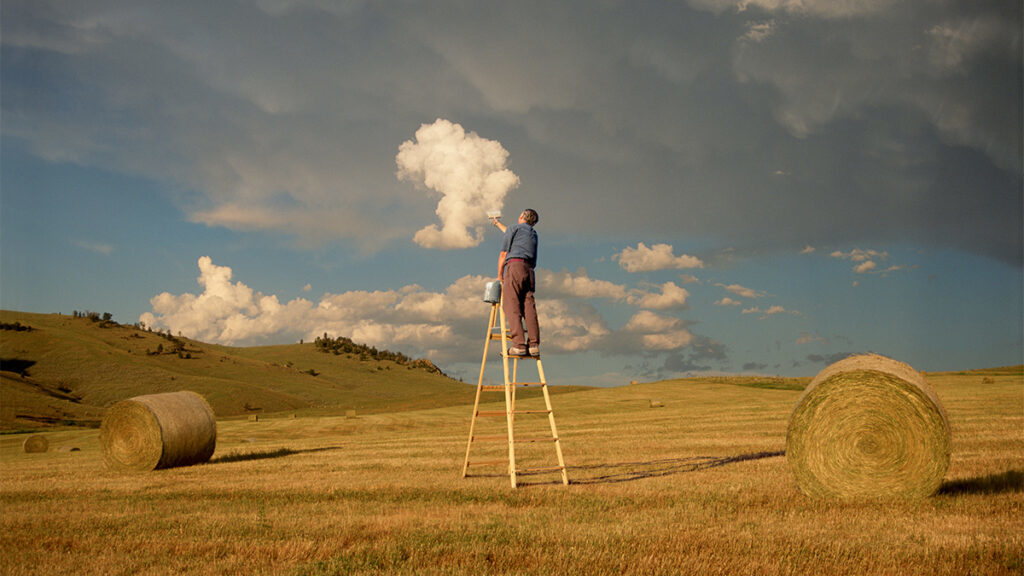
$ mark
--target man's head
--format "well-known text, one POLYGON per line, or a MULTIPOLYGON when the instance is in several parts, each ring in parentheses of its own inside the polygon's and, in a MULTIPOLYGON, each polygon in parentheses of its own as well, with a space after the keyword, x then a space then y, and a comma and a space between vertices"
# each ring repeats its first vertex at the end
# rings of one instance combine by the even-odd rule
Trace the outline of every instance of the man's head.
POLYGON ((532 209, 526 208, 523 212, 520 217, 520 221, 534 227, 539 220, 539 217, 536 211, 532 209))

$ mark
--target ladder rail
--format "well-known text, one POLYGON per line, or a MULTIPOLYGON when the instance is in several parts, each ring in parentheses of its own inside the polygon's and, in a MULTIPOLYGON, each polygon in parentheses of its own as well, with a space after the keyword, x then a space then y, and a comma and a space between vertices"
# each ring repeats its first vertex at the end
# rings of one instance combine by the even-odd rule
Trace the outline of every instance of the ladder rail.
POLYGON ((508 448, 509 457, 508 462, 508 470, 512 487, 517 488, 514 429, 514 405, 515 401, 514 386, 510 386, 508 360, 508 335, 506 329, 506 319, 503 308, 499 305, 494 305, 499 309, 501 324, 502 346, 501 350, 505 389, 508 448))
POLYGON ((495 311, 493 305, 488 323, 487 333, 485 337, 483 355, 474 402, 473 415, 471 421, 462 476, 464 479, 467 475, 468 469, 470 465, 470 453, 475 427, 477 414, 479 410, 479 406, 483 384, 486 360, 494 322, 495 311))

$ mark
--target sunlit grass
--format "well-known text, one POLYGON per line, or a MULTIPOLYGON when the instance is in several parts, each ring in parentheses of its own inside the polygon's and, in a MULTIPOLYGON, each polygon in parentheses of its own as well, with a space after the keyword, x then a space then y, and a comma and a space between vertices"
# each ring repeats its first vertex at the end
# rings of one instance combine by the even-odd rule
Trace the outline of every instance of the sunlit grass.
MULTIPOLYGON (((917 502, 811 501, 799 493, 782 454, 789 414, 800 392, 694 380, 638 385, 555 396, 555 410, 572 484, 564 488, 556 475, 526 477, 523 489, 511 490, 502 466, 476 469, 473 478, 460 479, 471 406, 368 415, 220 421, 217 453, 207 465, 127 475, 105 469, 94 430, 50 432, 50 453, 21 454, 21 435, 0 436, 0 570, 5 574, 395 574, 553 573, 570 574, 1017 574, 1024 570, 1024 494, 1019 486, 1024 469, 1024 383, 1019 372, 989 375, 928 375, 949 413, 954 442, 951 466, 939 495, 917 502), (57 452, 56 447, 80 447, 80 452, 57 452)), ((549 463, 555 458, 550 444, 525 447, 523 457, 549 463)), ((500 456, 502 443, 489 447, 500 456)))

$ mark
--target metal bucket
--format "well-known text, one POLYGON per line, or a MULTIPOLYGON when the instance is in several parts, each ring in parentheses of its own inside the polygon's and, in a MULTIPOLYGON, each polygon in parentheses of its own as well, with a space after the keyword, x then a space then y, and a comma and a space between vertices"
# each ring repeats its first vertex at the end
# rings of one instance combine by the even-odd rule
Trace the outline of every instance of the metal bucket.
POLYGON ((483 301, 494 304, 496 303, 500 303, 501 299, 501 282, 496 280, 495 281, 491 281, 486 284, 483 301))

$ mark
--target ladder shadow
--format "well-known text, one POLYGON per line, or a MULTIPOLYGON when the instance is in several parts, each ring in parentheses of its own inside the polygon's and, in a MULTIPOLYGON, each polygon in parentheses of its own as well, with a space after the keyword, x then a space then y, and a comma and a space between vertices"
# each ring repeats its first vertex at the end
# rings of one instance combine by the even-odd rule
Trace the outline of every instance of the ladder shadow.
POLYGON ((616 463, 585 465, 567 467, 571 484, 587 485, 620 483, 692 472, 714 468, 736 463, 785 456, 785 451, 767 451, 724 457, 702 456, 616 463))

